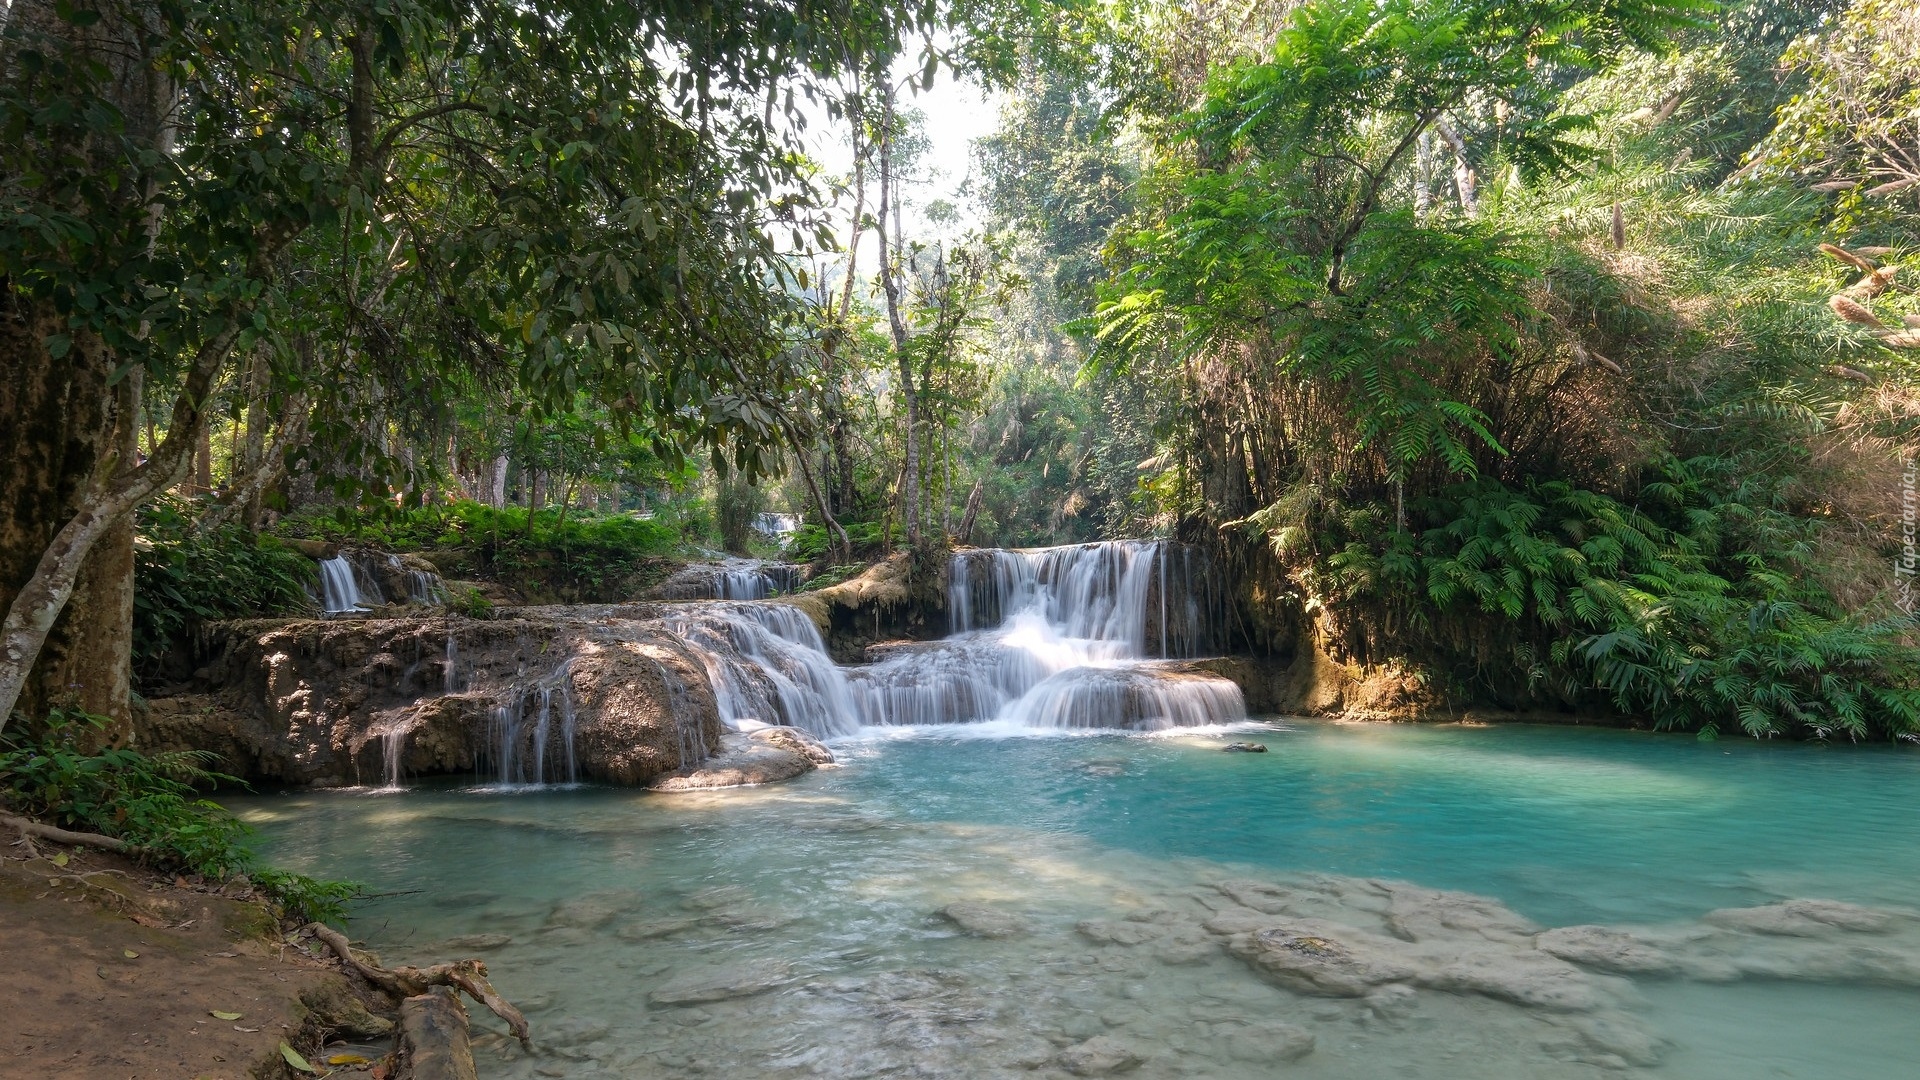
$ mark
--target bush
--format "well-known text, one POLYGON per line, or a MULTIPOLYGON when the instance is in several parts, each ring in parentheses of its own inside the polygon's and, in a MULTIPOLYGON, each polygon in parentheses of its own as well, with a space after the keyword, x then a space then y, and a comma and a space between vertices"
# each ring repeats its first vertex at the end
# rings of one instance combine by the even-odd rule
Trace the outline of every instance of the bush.
POLYGON ((223 783, 242 784, 237 778, 211 770, 214 755, 196 750, 149 754, 122 747, 88 751, 108 722, 103 718, 54 711, 35 735, 0 735, 0 790, 10 808, 25 815, 122 839, 140 848, 142 856, 163 866, 222 881, 244 874, 292 918, 299 921, 337 921, 344 916, 345 903, 361 891, 353 883, 324 881, 263 866, 244 842, 251 830, 222 807, 199 796, 197 788, 223 783))
MULTIPOLYGON (((802 526, 793 534, 786 550, 787 557, 794 562, 813 562, 826 555, 833 546, 834 538, 824 525, 809 523, 802 526)), ((882 554, 886 546, 883 542, 882 526, 878 521, 842 523, 855 557, 871 558, 882 554)), ((897 523, 891 529, 893 544, 899 546, 905 543, 905 528, 897 523)))
POLYGON ((570 510, 564 517, 558 507, 531 512, 517 506, 499 509, 463 499, 453 503, 402 510, 382 506, 358 510, 341 507, 329 514, 291 518, 278 528, 286 535, 401 552, 430 550, 462 556, 463 571, 523 588, 532 585, 578 599, 620 599, 643 579, 656 574, 660 563, 683 556, 694 544, 710 538, 711 521, 700 506, 675 504, 646 519, 626 514, 570 510))
POLYGON ((308 589, 314 577, 313 562, 269 536, 257 536, 235 525, 204 533, 196 533, 178 501, 164 500, 143 507, 137 519, 133 637, 133 660, 136 674, 148 681, 162 673, 167 655, 197 620, 298 613, 311 607, 308 589))
POLYGON ((1725 459, 1668 460, 1634 506, 1560 481, 1537 481, 1518 491, 1487 479, 1456 485, 1416 509, 1433 526, 1418 532, 1367 528, 1357 520, 1329 524, 1351 537, 1319 569, 1320 581, 1350 596, 1396 596, 1411 607, 1411 630, 1444 643, 1464 623, 1480 628, 1467 648, 1482 667, 1504 649, 1500 666, 1566 700, 1596 692, 1624 714, 1648 717, 1655 726, 1715 734, 1728 725, 1749 734, 1905 738, 1920 736, 1920 656, 1909 617, 1873 619, 1843 609, 1810 571, 1818 523, 1775 508, 1777 494, 1760 481, 1734 481, 1741 470, 1725 459))

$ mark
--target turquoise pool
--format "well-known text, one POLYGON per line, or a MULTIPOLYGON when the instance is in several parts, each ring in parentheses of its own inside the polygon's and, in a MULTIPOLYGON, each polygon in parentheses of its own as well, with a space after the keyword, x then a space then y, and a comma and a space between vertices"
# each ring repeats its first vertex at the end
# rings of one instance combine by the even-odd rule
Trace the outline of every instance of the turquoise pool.
POLYGON ((1287 720, 1204 734, 995 737, 988 726, 884 730, 836 744, 843 765, 767 789, 669 797, 603 788, 501 790, 439 783, 395 793, 301 793, 233 799, 282 865, 361 880, 382 896, 361 906, 352 930, 390 960, 485 955, 503 992, 528 1004, 539 1050, 530 1056, 494 1033, 479 1040, 483 1077, 884 1076, 1397 1077, 1879 1080, 1917 1072, 1910 1025, 1920 992, 1920 921, 1906 917, 1920 882, 1920 755, 1906 748, 1759 744, 1577 728, 1342 725, 1287 720), (1429 966, 1354 995, 1301 988, 1299 974, 1266 970, 1245 935, 1262 921, 1316 926, 1363 951, 1400 934, 1429 966), (1652 928, 1692 959, 1668 972, 1579 971, 1532 951, 1532 932, 1581 924, 1652 928), (1754 927, 1716 912, 1806 897, 1882 909, 1875 931, 1754 927), (1513 961, 1575 985, 1594 1005, 1550 1005, 1449 970, 1513 961), (1264 742, 1266 754, 1222 753, 1227 741, 1264 742))

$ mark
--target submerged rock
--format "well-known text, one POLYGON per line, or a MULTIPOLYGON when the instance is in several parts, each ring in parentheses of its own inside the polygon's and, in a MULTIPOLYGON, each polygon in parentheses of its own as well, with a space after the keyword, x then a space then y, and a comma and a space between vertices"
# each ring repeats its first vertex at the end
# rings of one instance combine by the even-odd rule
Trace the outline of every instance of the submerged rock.
POLYGON ((1390 942, 1370 934, 1315 920, 1299 921, 1235 936, 1228 949, 1279 985, 1305 993, 1339 997, 1360 997, 1381 984, 1411 980, 1417 970, 1395 954, 1390 942))
POLYGON ((1226 752, 1259 753, 1268 753, 1268 747, 1263 744, 1251 742, 1238 742, 1225 745, 1222 749, 1226 752))
POLYGON ((761 994, 780 987, 790 981, 791 966, 784 961, 763 960, 744 962, 723 967, 702 969, 683 973, 648 994, 648 1002, 657 1005, 677 1006, 701 1004, 761 994))
POLYGON ((1296 1061, 1312 1053, 1317 1042, 1313 1033, 1301 1027, 1280 1022, 1269 1022, 1234 1032, 1226 1038, 1227 1055, 1234 1060, 1259 1063, 1276 1063, 1296 1061))
POLYGON ((1129 1045, 1109 1036, 1098 1035, 1060 1051, 1057 1059, 1061 1067, 1073 1075, 1084 1077, 1106 1076, 1126 1072, 1138 1067, 1144 1062, 1144 1057, 1129 1045))
POLYGON ((1909 913, 1869 908, 1839 901, 1815 899, 1798 899, 1754 908, 1714 910, 1704 916, 1702 921, 1719 926, 1752 933, 1786 936, 1813 937, 1832 935, 1836 930, 1867 934, 1881 934, 1895 929, 1900 922, 1913 918, 1909 913))
POLYGON ((967 933, 977 937, 1000 939, 1022 936, 1031 932, 1031 925, 1023 917, 980 903, 962 901, 949 904, 939 913, 967 933))

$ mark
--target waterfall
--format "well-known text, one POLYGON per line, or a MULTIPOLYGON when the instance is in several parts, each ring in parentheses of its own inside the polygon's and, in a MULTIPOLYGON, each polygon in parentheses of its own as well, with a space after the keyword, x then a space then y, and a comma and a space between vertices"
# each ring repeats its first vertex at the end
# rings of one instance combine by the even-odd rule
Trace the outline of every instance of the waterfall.
POLYGON ((443 582, 437 573, 407 568, 399 555, 389 554, 385 558, 393 574, 405 583, 408 602, 432 606, 446 603, 447 591, 443 582))
POLYGON ((490 710, 490 741, 493 747, 496 782, 504 786, 550 783, 577 783, 579 778, 575 745, 576 716, 570 678, 573 661, 570 657, 546 676, 533 683, 514 687, 505 704, 490 710))
POLYGON ((403 724, 396 722, 380 733, 382 744, 382 768, 385 790, 397 790, 402 787, 405 744, 407 729, 403 724))
POLYGON ((1227 680, 1186 670, 1169 660, 1197 656, 1208 643, 1192 548, 1157 541, 1121 541, 1031 550, 979 550, 956 553, 949 568, 949 618, 953 635, 939 643, 902 649, 849 675, 865 724, 908 725, 997 721, 1016 728, 1120 728, 1146 730, 1233 722, 1246 718, 1239 689, 1227 680))
POLYGON ((755 515, 751 523, 754 530, 785 547, 803 522, 799 514, 764 512, 755 515))
POLYGON ((789 592, 798 585, 802 567, 783 564, 756 564, 726 567, 715 575, 715 599, 730 600, 764 600, 778 592, 789 592))
POLYGON ((357 614, 385 602, 377 584, 356 561, 343 554, 319 562, 322 591, 322 611, 328 615, 357 614))
POLYGON ((734 728, 759 723, 798 727, 819 738, 850 734, 860 727, 860 717, 845 672, 831 661, 817 628, 803 612, 784 603, 695 603, 663 619, 664 626, 695 648, 709 676, 722 722, 734 728))
POLYGON ((685 604, 662 623, 689 644, 704 665, 723 722, 735 729, 763 724, 790 725, 821 738, 849 735, 866 726, 917 726, 994 721, 1014 728, 1151 730, 1233 722, 1246 718, 1241 694, 1231 681, 1185 669, 1177 659, 1195 656, 1207 641, 1191 549, 1162 542, 1125 541, 1023 551, 985 550, 958 553, 949 568, 949 614, 954 633, 942 641, 898 645, 873 664, 848 668, 834 664, 816 627, 801 610, 781 603, 711 602, 685 604))

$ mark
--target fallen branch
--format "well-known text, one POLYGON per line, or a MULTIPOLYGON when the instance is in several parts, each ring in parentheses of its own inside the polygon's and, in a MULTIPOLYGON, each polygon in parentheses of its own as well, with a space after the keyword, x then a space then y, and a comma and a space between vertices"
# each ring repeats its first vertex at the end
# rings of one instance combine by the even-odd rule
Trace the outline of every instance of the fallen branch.
POLYGON ((17 830, 24 835, 74 846, 89 846, 117 852, 137 852, 138 848, 124 840, 99 834, 74 832, 12 815, 0 814, 0 824, 17 830))
POLYGON ((483 1004, 508 1025, 514 1036, 525 1046, 531 1047, 529 1029, 523 1014, 492 987, 486 976, 486 966, 482 960, 470 959, 423 968, 401 967, 390 970, 368 962, 356 955, 343 934, 320 923, 311 923, 305 928, 331 948, 335 954, 368 981, 402 998, 417 997, 436 985, 457 988, 483 1004))

